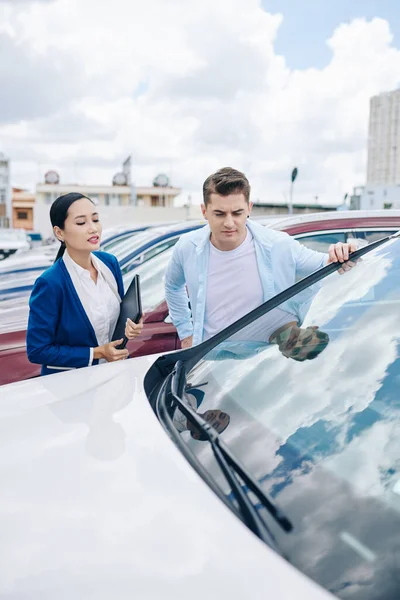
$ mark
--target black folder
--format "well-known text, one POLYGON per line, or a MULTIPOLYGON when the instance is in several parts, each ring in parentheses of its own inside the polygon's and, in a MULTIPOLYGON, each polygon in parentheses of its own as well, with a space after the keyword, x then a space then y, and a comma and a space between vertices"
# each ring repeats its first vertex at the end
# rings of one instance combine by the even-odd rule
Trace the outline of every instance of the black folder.
POLYGON ((123 338, 123 342, 116 348, 120 349, 124 349, 128 340, 125 336, 126 318, 130 318, 133 322, 138 323, 142 316, 142 306, 140 288, 140 278, 138 274, 136 274, 133 279, 120 305, 120 313, 112 339, 114 341, 123 338))

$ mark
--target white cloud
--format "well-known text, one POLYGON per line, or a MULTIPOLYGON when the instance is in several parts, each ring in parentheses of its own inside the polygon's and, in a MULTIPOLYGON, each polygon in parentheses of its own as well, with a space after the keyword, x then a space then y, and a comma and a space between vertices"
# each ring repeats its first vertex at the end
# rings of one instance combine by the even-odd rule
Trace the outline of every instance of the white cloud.
POLYGON ((0 135, 6 152, 13 158, 14 183, 34 184, 35 161, 58 168, 66 181, 73 163, 78 163, 80 178, 89 182, 94 174, 107 183, 114 169, 127 154, 133 154, 136 182, 147 183, 158 171, 172 172, 173 181, 198 200, 202 182, 211 171, 229 164, 246 171, 251 181, 255 200, 282 199, 288 187, 288 174, 295 163, 300 169, 295 198, 308 202, 318 195, 320 201, 337 201, 356 184, 364 182, 369 96, 394 87, 399 83, 400 51, 391 46, 392 40, 388 23, 381 19, 352 21, 337 28, 327 42, 333 54, 326 68, 291 71, 273 49, 283 17, 266 13, 258 0, 185 1, 137 0, 85 0, 59 0, 52 2, 1 4, 0 42, 4 48, 0 68, 11 92, 5 106, 0 100, 0 135), (26 165, 28 152, 33 164, 26 165))

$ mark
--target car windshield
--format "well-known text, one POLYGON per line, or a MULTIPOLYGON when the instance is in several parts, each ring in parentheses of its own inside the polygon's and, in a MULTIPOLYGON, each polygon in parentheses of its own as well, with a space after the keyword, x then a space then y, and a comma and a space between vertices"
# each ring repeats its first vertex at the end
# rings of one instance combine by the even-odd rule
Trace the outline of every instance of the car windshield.
POLYGON ((109 241, 105 241, 102 245, 101 249, 106 252, 115 253, 115 249, 118 249, 122 243, 128 240, 132 241, 134 237, 145 232, 135 231, 127 233, 122 233, 117 237, 109 241))
POLYGON ((160 234, 158 230, 152 229, 126 237, 113 247, 111 251, 117 258, 120 262, 140 247, 157 238, 160 234))
MULTIPOLYGON (((187 375, 184 397, 201 414, 218 411, 221 437, 294 524, 292 533, 283 532, 260 505, 260 510, 289 561, 339 598, 357 600, 394 600, 399 598, 400 498, 400 239, 395 239, 364 256, 353 269, 343 274, 334 273, 268 312, 217 345, 197 362, 187 375)), ((207 442, 201 441, 180 412, 175 410, 173 421, 193 453, 231 499, 230 492, 207 442)))
POLYGON ((27 287, 30 292, 30 288, 34 283, 42 271, 33 269, 26 271, 16 271, 9 273, 4 274, 0 272, 0 298, 3 293, 7 291, 12 291, 19 288, 23 287, 27 287))
POLYGON ((128 256, 146 244, 168 233, 169 229, 154 227, 146 231, 143 231, 134 235, 133 237, 129 237, 122 240, 112 249, 112 253, 117 257, 120 262, 128 256))
POLYGON ((166 250, 135 269, 127 273, 123 278, 125 291, 129 286, 135 274, 140 275, 140 285, 143 311, 148 312, 160 305, 165 300, 164 279, 165 272, 173 250, 173 246, 166 250))

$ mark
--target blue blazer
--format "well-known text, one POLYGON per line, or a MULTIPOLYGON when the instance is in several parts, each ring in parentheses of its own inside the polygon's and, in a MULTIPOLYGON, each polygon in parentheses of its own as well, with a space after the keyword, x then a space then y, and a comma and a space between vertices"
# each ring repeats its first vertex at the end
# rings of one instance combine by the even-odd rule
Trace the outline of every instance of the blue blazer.
MULTIPOLYGON (((30 309, 27 332, 27 354, 30 362, 42 365, 41 375, 51 374, 68 369, 85 367, 89 365, 90 355, 90 349, 98 346, 95 332, 79 298, 64 262, 61 258, 49 268, 36 280, 31 294, 29 303, 30 309)), ((122 276, 117 258, 110 254, 98 251, 94 253, 113 273, 117 283, 119 294, 122 300, 124 294, 122 276)), ((93 360, 93 364, 98 364, 98 360, 93 360)))

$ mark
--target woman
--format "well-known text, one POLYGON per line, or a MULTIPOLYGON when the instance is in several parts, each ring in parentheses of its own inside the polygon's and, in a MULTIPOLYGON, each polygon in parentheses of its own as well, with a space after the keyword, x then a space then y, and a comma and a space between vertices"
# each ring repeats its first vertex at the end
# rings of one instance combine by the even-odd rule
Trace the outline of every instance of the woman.
MULTIPOLYGON (((61 245, 53 266, 46 270, 36 281, 29 302, 30 310, 27 334, 27 353, 30 361, 42 365, 42 376, 65 370, 125 359, 129 354, 127 349, 116 349, 122 340, 110 341, 118 319, 121 300, 124 294, 122 277, 118 261, 113 255, 98 251, 102 228, 95 205, 89 198, 77 193, 69 193, 56 199, 50 208, 50 217, 54 232, 61 245)), ((143 323, 135 324, 128 318, 124 335, 130 340, 141 334, 143 323)))

